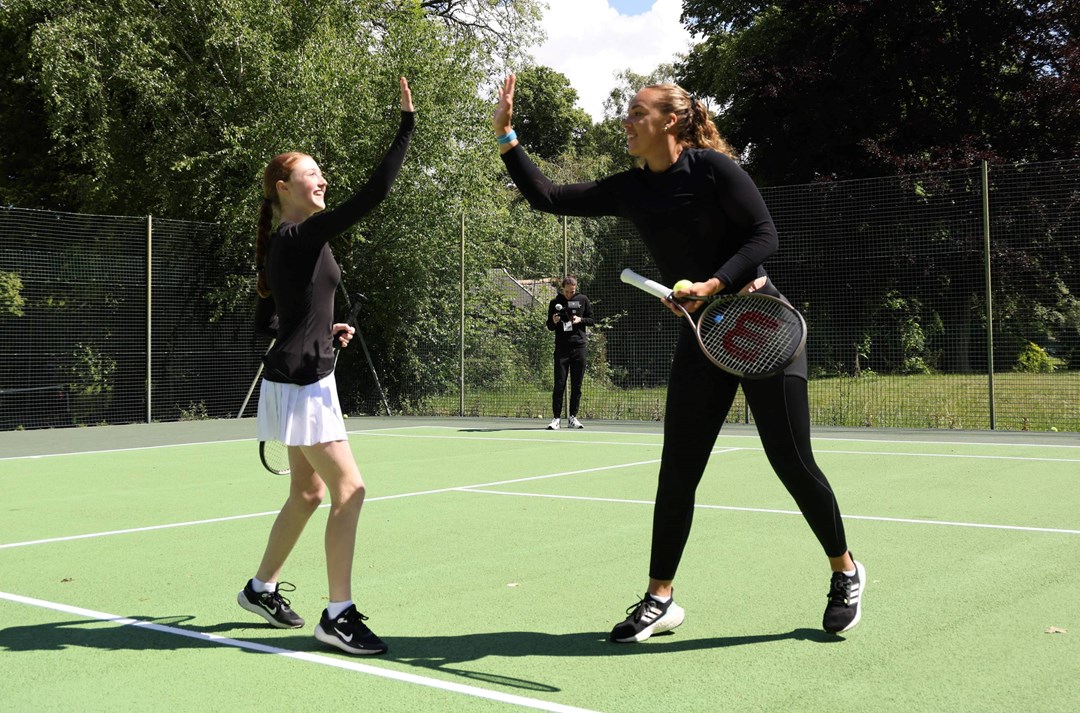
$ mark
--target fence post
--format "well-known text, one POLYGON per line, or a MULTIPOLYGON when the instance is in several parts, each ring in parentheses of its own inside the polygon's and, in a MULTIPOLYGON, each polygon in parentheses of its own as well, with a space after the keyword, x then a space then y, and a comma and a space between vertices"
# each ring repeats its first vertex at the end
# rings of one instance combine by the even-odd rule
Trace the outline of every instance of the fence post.
POLYGON ((152 421, 152 273, 152 216, 147 214, 146 221, 146 355, 146 421, 149 425, 152 421))
POLYGON ((568 217, 564 215, 563 218, 562 244, 563 252, 563 276, 569 275, 568 254, 568 217))
POLYGON ((986 308, 985 316, 987 327, 987 358, 989 425, 991 430, 996 430, 996 423, 994 389, 994 356, 992 294, 989 198, 988 161, 982 160, 982 214, 983 228, 985 292, 986 308))
POLYGON ((459 416, 465 416, 465 301, 466 297, 465 278, 466 271, 465 264, 465 239, 466 221, 464 209, 462 210, 459 254, 460 268, 460 303, 459 326, 459 416))

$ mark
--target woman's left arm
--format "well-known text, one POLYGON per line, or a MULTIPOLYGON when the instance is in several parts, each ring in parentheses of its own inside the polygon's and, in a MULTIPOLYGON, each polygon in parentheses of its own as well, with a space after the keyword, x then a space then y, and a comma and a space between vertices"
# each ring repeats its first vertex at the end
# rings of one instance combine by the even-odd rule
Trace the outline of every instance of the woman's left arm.
POLYGON ((726 286, 742 287, 732 283, 749 275, 756 275, 756 269, 778 250, 778 236, 775 226, 759 190, 748 174, 733 161, 718 153, 710 163, 713 170, 717 199, 725 213, 745 236, 740 248, 713 275, 726 286))
POLYGON ((398 131, 386 154, 364 186, 336 208, 313 216, 303 223, 304 229, 316 231, 327 236, 339 234, 354 224, 386 198, 401 169, 415 126, 415 114, 407 81, 403 76, 400 80, 401 86, 401 118, 398 131))

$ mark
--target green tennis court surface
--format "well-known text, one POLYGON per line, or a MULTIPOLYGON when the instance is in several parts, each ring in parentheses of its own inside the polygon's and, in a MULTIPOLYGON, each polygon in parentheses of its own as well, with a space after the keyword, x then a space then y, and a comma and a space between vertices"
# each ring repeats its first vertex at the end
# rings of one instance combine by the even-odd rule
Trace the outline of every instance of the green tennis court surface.
POLYGON ((852 549, 869 571, 862 624, 841 638, 818 630, 828 587, 827 563, 811 533, 769 468, 752 428, 726 427, 699 491, 694 530, 676 582, 676 599, 688 612, 683 627, 638 645, 611 645, 605 635, 645 589, 652 501, 661 443, 659 424, 588 423, 585 431, 544 432, 545 421, 350 419, 351 442, 368 487, 355 569, 354 599, 391 650, 381 658, 350 657, 315 641, 312 627, 326 601, 322 533, 326 509, 317 512, 285 569, 294 609, 309 621, 302 630, 275 630, 237 606, 235 595, 255 570, 274 516, 286 496, 287 479, 267 474, 258 461, 252 421, 180 423, 0 434, 0 700, 11 711, 221 710, 546 711, 1074 711, 1080 660, 1080 438, 1065 434, 816 430, 817 458, 838 493, 852 549))

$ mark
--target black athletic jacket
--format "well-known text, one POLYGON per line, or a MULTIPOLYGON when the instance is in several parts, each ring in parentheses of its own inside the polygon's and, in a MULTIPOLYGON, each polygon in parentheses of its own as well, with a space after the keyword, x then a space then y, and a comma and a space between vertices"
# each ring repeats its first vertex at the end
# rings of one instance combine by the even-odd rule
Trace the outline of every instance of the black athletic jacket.
POLYGON ((712 149, 686 148, 672 166, 658 174, 646 168, 634 168, 597 181, 577 184, 554 185, 541 173, 519 144, 501 156, 512 178, 530 204, 538 210, 561 215, 590 216, 611 215, 625 217, 636 226, 659 269, 663 280, 670 286, 680 279, 703 281, 715 276, 725 283, 725 292, 736 292, 747 283, 766 274, 762 264, 779 246, 775 226, 754 181, 729 157, 712 149))
POLYGON ((590 301, 586 296, 580 293, 576 294, 568 300, 561 293, 549 302, 546 327, 555 332, 555 344, 556 350, 565 350, 586 345, 586 335, 587 327, 594 326, 595 322, 590 301), (581 321, 568 330, 564 328, 565 321, 554 322, 553 316, 556 312, 560 312, 560 321, 565 314, 581 317, 581 321))
POLYGON ((337 208, 319 213, 300 223, 282 222, 271 236, 266 267, 266 279, 273 297, 261 301, 256 310, 256 331, 263 334, 275 333, 277 341, 264 358, 265 378, 270 381, 304 385, 316 382, 333 372, 334 360, 332 327, 335 291, 341 279, 341 271, 327 242, 353 225, 386 197, 400 170, 415 124, 414 112, 402 112, 399 130, 385 157, 364 186, 337 208), (278 323, 275 331, 271 326, 271 317, 276 312, 278 323))

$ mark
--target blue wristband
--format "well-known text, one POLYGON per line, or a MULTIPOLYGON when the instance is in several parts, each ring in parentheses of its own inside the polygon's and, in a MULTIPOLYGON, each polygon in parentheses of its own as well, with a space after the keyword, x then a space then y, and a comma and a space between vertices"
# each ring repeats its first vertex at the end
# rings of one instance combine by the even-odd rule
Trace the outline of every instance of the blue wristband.
POLYGON ((508 144, 517 139, 517 135, 514 130, 510 130, 508 133, 497 137, 497 142, 500 144, 508 144))

